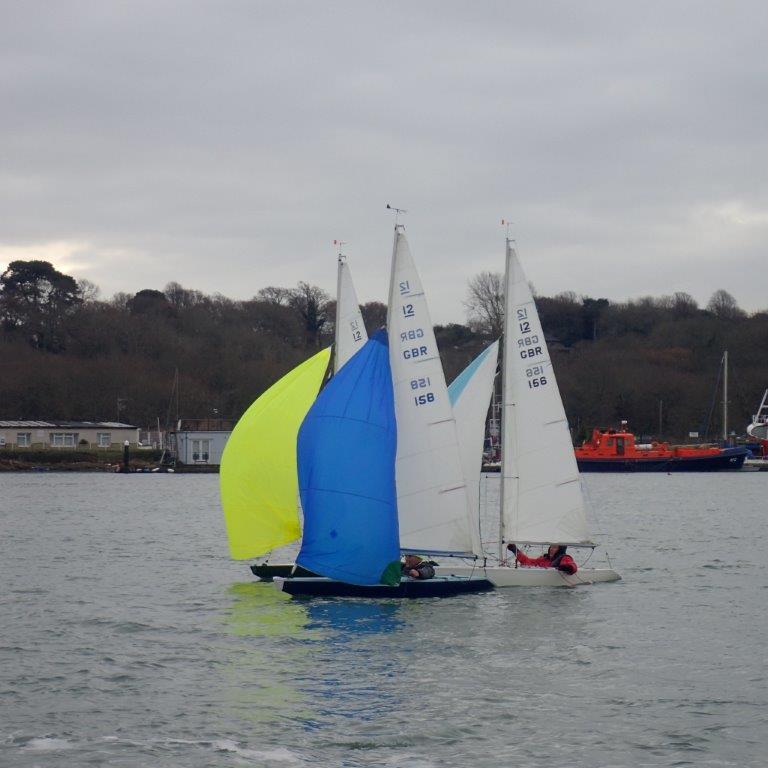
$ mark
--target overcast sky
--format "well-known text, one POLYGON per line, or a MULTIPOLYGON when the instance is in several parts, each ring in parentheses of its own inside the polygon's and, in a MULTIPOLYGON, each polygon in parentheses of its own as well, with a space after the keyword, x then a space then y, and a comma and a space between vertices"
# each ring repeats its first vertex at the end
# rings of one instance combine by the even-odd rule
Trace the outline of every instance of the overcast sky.
POLYGON ((12 259, 46 258, 62 270, 100 285, 103 295, 163 286, 171 280, 206 292, 246 299, 268 284, 291 286, 303 279, 335 291, 334 237, 344 239, 360 300, 386 300, 393 222, 385 203, 409 209, 404 221, 436 322, 463 321, 467 279, 479 271, 503 269, 503 217, 512 219, 521 259, 539 294, 569 291, 616 300, 685 290, 705 304, 712 292, 723 287, 747 310, 768 309, 768 4, 764 2, 361 2, 201 2, 166 0, 119 2, 0 2, 0 270, 12 259))

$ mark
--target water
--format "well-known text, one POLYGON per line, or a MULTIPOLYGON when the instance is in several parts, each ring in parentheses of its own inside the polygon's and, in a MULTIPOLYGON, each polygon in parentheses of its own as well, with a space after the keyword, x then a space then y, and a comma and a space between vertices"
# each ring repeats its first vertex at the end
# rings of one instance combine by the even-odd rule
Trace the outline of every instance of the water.
MULTIPOLYGON (((768 752, 765 541, 768 473, 586 476, 603 539, 624 581, 574 589, 512 589, 439 601, 296 601, 250 579, 247 567, 227 559, 215 476, 3 474, 0 485, 0 766, 72 768, 91 765, 171 767, 412 766, 764 766, 768 752)), ((496 477, 485 490, 492 497, 496 477)))

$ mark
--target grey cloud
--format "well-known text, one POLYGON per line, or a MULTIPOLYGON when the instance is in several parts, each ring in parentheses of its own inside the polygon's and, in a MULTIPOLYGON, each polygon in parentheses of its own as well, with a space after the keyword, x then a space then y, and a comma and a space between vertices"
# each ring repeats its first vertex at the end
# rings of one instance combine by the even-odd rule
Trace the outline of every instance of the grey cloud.
POLYGON ((301 278, 334 287, 332 238, 345 238, 362 300, 385 297, 391 230, 384 203, 406 206, 409 233, 437 321, 462 320, 466 279, 480 269, 500 269, 503 251, 500 217, 511 217, 529 275, 541 293, 568 290, 617 298, 687 289, 702 301, 724 286, 748 309, 766 308, 764 290, 753 277, 764 262, 768 201, 763 180, 766 163, 766 10, 762 3, 330 3, 0 3, 0 48, 0 246, 6 256, 14 246, 61 241, 84 243, 76 260, 105 293, 161 286, 169 280, 233 296, 247 297, 266 284, 293 284, 301 278))

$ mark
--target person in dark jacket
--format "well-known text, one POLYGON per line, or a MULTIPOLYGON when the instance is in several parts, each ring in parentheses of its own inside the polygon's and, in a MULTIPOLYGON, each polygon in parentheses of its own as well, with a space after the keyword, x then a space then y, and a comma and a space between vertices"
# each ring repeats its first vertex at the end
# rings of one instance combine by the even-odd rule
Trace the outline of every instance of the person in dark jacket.
POLYGON ((509 543, 506 548, 515 554, 517 562, 524 566, 548 568, 555 568, 564 573, 571 575, 575 574, 578 568, 571 556, 566 553, 567 547, 564 545, 553 544, 549 546, 547 553, 537 558, 531 558, 518 549, 514 543, 509 543))
POLYGON ((402 575, 411 577, 417 579, 432 579, 435 575, 435 569, 431 563, 416 555, 406 555, 402 568, 402 575))

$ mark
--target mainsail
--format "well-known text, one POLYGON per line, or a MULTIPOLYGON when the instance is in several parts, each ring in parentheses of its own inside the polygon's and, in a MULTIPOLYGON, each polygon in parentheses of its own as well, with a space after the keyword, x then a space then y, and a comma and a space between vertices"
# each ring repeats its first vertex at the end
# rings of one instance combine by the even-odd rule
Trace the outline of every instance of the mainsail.
POLYGON ((455 423, 425 295, 402 228, 397 226, 395 232, 388 310, 388 333, 398 434, 396 471, 399 524, 401 550, 423 553, 469 555, 480 552, 479 536, 472 522, 455 423))
POLYGON ((380 330, 366 344, 327 384, 307 414, 298 435, 298 473, 304 519, 302 546, 297 559, 298 564, 318 574, 352 584, 371 585, 380 583, 397 584, 400 580, 399 543, 394 468, 397 439, 392 383, 386 335, 380 330))
POLYGON ((334 371, 337 372, 366 342, 368 338, 348 265, 344 256, 339 255, 338 263, 334 363, 334 371))
POLYGON ((298 539, 300 535, 297 499, 298 495, 296 441, 300 424, 318 393, 329 362, 330 352, 330 347, 318 353, 292 370, 273 385, 255 401, 237 423, 225 447, 220 466, 220 487, 231 556, 235 559, 252 558, 298 539))
POLYGON ((502 478, 502 541, 529 543, 591 544, 585 517, 585 508, 578 471, 565 413, 540 321, 530 288, 513 247, 508 240, 506 256, 504 342, 503 353, 502 478))
POLYGON ((473 527, 480 531, 479 491, 487 415, 492 394, 497 367, 499 342, 496 341, 483 350, 454 380, 448 388, 448 392, 456 422, 456 428, 460 446, 462 466, 467 487, 473 527))

